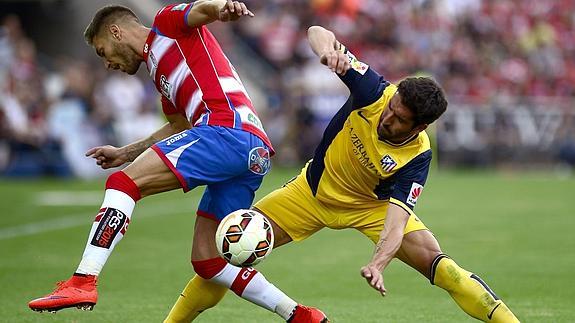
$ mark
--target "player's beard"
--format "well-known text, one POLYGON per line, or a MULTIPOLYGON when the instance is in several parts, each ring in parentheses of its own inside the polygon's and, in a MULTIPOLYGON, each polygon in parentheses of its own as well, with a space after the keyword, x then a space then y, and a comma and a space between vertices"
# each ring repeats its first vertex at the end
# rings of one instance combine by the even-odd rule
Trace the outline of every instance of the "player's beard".
POLYGON ((124 44, 118 44, 115 49, 117 56, 121 57, 123 62, 119 64, 122 71, 128 74, 132 75, 137 72, 142 61, 141 57, 136 54, 130 47, 124 44))

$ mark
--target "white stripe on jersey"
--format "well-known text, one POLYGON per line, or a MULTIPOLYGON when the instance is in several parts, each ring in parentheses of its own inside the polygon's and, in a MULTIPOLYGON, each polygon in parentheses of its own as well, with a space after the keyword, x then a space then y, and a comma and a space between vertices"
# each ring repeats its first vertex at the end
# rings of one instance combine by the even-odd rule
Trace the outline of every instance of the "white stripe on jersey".
POLYGON ((181 61, 174 69, 168 77, 168 82, 172 85, 170 89, 170 100, 176 107, 176 96, 186 77, 190 75, 190 71, 188 67, 185 59, 181 56, 181 61))
POLYGON ((156 34, 152 43, 150 47, 150 53, 148 57, 147 63, 150 68, 150 75, 153 81, 155 80, 155 76, 158 65, 162 58, 169 48, 173 45, 175 41, 173 39, 156 34), (155 58, 155 65, 152 59, 155 58))
POLYGON ((202 100, 203 93, 202 92, 198 87, 190 97, 190 99, 186 107, 186 117, 191 121, 194 114, 200 104, 202 100))
POLYGON ((243 85, 236 78, 232 77, 219 77, 219 81, 221 85, 223 90, 227 93, 234 92, 241 92, 245 94, 247 97, 247 92, 243 85))

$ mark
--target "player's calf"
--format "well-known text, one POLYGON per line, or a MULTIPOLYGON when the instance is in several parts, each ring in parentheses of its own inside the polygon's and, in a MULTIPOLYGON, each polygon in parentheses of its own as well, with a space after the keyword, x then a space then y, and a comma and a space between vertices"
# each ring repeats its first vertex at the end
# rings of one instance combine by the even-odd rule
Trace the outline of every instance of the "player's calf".
POLYGON ((243 268, 237 267, 229 264, 223 259, 219 257, 200 261, 192 261, 194 269, 199 276, 210 281, 226 286, 239 296, 249 301, 277 314, 289 322, 327 322, 327 319, 323 313, 317 309, 303 306, 298 304, 275 286, 267 281, 263 275, 253 268, 249 267, 243 268))
POLYGON ((471 316, 485 322, 496 322, 505 323, 520 322, 515 316, 483 280, 476 275, 465 270, 458 266, 454 261, 444 254, 440 254, 434 260, 431 267, 430 279, 431 283, 445 289, 462 309, 471 316))

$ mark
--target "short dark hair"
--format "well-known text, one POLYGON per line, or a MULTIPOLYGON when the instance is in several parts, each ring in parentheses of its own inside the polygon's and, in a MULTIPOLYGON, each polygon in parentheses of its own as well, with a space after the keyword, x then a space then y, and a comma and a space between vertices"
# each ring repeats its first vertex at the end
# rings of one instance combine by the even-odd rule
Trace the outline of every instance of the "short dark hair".
POLYGON ((400 82, 398 86, 398 91, 401 97, 401 103, 412 111, 415 116, 414 118, 415 126, 423 124, 431 124, 436 120, 446 111, 448 103, 445 97, 444 92, 440 86, 432 79, 427 77, 408 77, 400 82))
POLYGON ((102 30, 102 28, 126 18, 132 19, 139 22, 138 18, 132 10, 124 6, 118 5, 109 5, 104 7, 103 7, 97 11, 92 20, 85 30, 84 35, 85 41, 90 45, 92 45, 94 37, 102 30))

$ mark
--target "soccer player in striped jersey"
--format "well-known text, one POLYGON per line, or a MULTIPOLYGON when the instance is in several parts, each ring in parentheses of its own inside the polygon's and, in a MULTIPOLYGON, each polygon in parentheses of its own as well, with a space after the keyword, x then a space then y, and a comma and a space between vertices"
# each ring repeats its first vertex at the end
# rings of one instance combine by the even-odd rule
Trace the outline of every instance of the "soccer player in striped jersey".
MULTIPOLYGON (((262 274, 251 268, 234 267, 218 256, 214 240, 218 223, 227 213, 250 206, 264 176, 271 168, 270 159, 273 149, 241 80, 214 37, 204 25, 216 21, 230 21, 253 15, 242 2, 221 0, 200 0, 195 2, 165 6, 157 13, 151 29, 144 26, 129 8, 115 5, 102 8, 95 15, 85 32, 85 39, 103 59, 107 68, 133 74, 137 72, 142 62, 146 64, 149 74, 161 96, 162 108, 169 122, 149 137, 123 147, 103 146, 92 148, 86 155, 95 158, 98 165, 105 169, 133 162, 125 168, 109 176, 102 206, 94 221, 80 264, 72 277, 59 285, 51 294, 31 301, 28 306, 35 311, 54 311, 70 307, 92 309, 97 300, 96 280, 114 247, 124 236, 136 203, 142 197, 179 188, 188 191, 198 186, 206 185, 206 189, 197 210, 191 260, 198 277, 189 284, 183 294, 203 290, 201 286, 215 284, 229 288, 242 297, 280 315, 284 319, 296 322, 314 315, 324 317, 320 310, 299 305, 264 278, 262 274)), ((219 300, 224 292, 200 294, 204 302, 211 303, 214 298, 219 300)), ((201 304, 198 312, 207 308, 201 304)))
MULTIPOLYGON (((366 64, 360 61, 339 42, 331 31, 319 26, 314 26, 308 29, 308 38, 312 49, 320 57, 320 62, 334 71, 352 92, 348 100, 330 121, 312 160, 305 166, 300 174, 281 188, 269 194, 256 203, 253 207, 270 218, 275 235, 274 248, 293 241, 302 241, 323 228, 341 229, 353 228, 361 232, 375 244, 375 251, 370 261, 359 270, 370 286, 382 294, 386 294, 382 272, 395 256, 425 276, 434 285, 446 290, 463 311, 474 318, 487 322, 510 323, 519 321, 506 305, 479 276, 462 268, 442 251, 435 237, 415 214, 413 210, 426 182, 432 155, 429 139, 424 129, 443 114, 448 104, 440 86, 430 78, 412 77, 404 79, 396 86, 386 80, 366 64)), ((190 297, 175 306, 193 308, 198 299, 190 297)))

